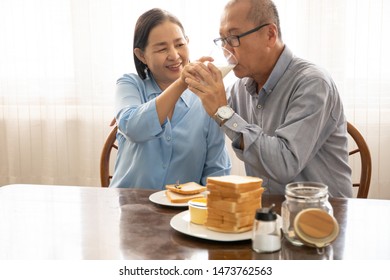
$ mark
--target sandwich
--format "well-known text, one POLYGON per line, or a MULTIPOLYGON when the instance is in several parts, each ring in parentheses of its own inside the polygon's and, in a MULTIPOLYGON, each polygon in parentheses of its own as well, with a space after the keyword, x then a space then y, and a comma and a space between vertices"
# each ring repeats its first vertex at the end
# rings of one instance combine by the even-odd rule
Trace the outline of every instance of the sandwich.
POLYGON ((187 194, 182 194, 174 192, 167 190, 166 193, 167 198, 169 199, 171 203, 185 203, 192 199, 197 198, 201 198, 205 196, 201 193, 197 194, 191 194, 185 195, 187 194))
POLYGON ((166 185, 166 195, 170 202, 175 203, 183 203, 187 202, 192 199, 196 198, 200 198, 205 196, 202 192, 206 191, 206 187, 200 185, 194 182, 187 182, 189 183, 182 184, 178 184, 166 185))

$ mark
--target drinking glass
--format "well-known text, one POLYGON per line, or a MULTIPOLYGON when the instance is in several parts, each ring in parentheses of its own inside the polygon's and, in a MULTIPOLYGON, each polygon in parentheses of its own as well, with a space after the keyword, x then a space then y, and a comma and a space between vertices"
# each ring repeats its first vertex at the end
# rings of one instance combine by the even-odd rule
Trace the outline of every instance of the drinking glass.
POLYGON ((211 63, 217 67, 221 72, 222 74, 222 78, 223 78, 236 66, 238 62, 237 59, 230 51, 223 47, 217 46, 215 46, 209 55, 211 57, 214 59, 211 63))

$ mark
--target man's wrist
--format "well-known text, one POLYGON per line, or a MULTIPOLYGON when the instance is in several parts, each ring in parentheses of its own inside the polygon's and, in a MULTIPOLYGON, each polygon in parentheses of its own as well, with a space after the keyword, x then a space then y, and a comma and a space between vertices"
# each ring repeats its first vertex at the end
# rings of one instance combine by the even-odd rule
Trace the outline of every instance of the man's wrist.
POLYGON ((227 121, 234 115, 234 111, 230 106, 226 105, 224 106, 219 107, 213 117, 214 120, 221 126, 227 121))

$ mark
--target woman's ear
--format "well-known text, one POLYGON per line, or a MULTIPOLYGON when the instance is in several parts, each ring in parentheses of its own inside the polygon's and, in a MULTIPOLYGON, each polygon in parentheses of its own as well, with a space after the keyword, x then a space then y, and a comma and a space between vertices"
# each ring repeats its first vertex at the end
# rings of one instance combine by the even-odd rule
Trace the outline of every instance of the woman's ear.
POLYGON ((143 63, 146 64, 145 56, 144 55, 143 51, 139 48, 135 48, 134 51, 134 53, 139 60, 143 63))

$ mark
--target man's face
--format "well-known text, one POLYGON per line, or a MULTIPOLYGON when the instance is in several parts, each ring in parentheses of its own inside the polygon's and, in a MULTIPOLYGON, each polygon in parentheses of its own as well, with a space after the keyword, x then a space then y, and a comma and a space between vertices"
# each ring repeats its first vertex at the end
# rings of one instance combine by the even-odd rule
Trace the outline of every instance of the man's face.
MULTIPOLYGON (((267 55, 267 26, 264 28, 240 38, 240 45, 237 47, 232 47, 226 43, 225 48, 229 49, 238 59, 238 65, 233 70, 237 78, 250 77, 256 80, 256 77, 263 74, 265 65, 261 62, 264 61, 267 55)), ((224 38, 231 35, 239 35, 256 27, 257 25, 247 19, 247 15, 251 7, 249 1, 247 2, 239 2, 227 8, 221 20, 220 29, 220 36, 224 38)))

